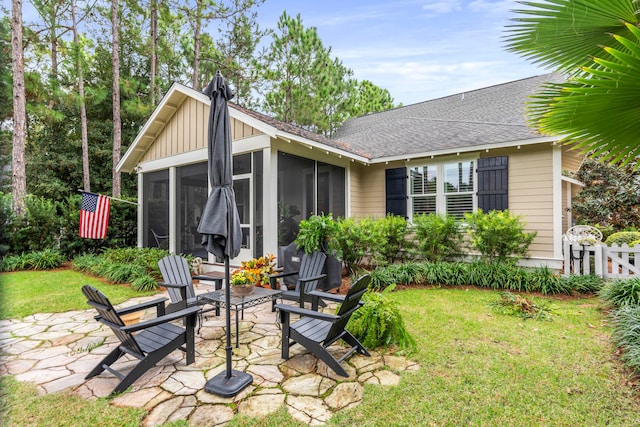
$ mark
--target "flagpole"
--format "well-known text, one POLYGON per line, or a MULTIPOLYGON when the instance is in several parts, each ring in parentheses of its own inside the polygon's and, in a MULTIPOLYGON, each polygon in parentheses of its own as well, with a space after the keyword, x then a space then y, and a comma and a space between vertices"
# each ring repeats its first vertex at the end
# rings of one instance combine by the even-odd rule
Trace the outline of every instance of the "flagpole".
MULTIPOLYGON (((136 206, 140 206, 139 205, 137 202, 133 202, 114 197, 106 195, 102 195, 103 196, 109 198, 109 199, 125 203, 132 204, 136 206)), ((79 189, 76 191, 83 193, 87 193, 96 195, 100 196, 101 194, 99 194, 79 189)))

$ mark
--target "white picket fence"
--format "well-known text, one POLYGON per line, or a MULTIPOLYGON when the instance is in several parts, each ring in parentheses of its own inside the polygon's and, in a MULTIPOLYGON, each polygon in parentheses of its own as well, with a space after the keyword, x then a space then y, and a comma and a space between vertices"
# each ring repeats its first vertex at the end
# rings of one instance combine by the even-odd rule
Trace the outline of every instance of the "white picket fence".
POLYGON ((640 277, 640 244, 630 248, 626 243, 620 246, 616 244, 609 246, 603 244, 591 245, 583 245, 579 243, 574 243, 566 240, 563 242, 564 262, 564 275, 575 274, 584 275, 593 274, 600 277, 607 278, 629 278, 640 277))

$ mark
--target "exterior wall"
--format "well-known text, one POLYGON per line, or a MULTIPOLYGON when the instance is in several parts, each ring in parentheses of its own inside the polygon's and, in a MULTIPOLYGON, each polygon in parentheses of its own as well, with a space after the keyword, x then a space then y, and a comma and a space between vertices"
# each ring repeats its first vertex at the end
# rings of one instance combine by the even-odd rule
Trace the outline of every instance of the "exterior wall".
POLYGON ((385 170, 389 168, 403 167, 405 163, 400 161, 387 164, 376 164, 368 166, 364 166, 359 164, 352 165, 350 169, 350 187, 349 192, 351 196, 351 212, 350 216, 358 218, 369 217, 379 218, 386 216, 386 205, 385 170))
POLYGON ((553 149, 550 143, 532 146, 523 146, 519 149, 492 150, 487 153, 482 153, 482 157, 488 157, 502 155, 509 156, 509 211, 517 215, 522 215, 525 222, 527 231, 536 231, 537 235, 529 249, 530 257, 550 258, 554 256, 553 203, 553 149))
POLYGON ((571 146, 567 145, 562 145, 562 169, 572 172, 577 172, 582 164, 585 157, 585 155, 581 154, 579 151, 571 149, 571 146))
MULTIPOLYGON (((192 98, 186 98, 177 110, 171 119, 158 135, 140 161, 141 163, 175 155, 207 147, 207 140, 209 113, 210 106, 192 98)), ((231 119, 231 134, 234 141, 262 134, 254 128, 235 119, 231 119)))

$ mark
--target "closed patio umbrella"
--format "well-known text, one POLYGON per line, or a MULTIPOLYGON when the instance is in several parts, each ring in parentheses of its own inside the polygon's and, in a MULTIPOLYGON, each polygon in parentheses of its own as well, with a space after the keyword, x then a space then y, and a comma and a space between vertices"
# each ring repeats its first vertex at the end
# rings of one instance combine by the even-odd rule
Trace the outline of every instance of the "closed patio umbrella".
POLYGON ((203 236, 202 244, 206 247, 207 251, 224 260, 226 284, 225 291, 226 319, 226 370, 212 378, 204 385, 206 391, 225 397, 234 396, 253 381, 252 375, 231 369, 232 350, 230 332, 230 274, 229 259, 238 256, 241 246, 242 235, 233 186, 232 157, 230 121, 227 102, 233 95, 219 71, 203 92, 211 99, 208 129, 208 171, 211 189, 197 229, 203 236))

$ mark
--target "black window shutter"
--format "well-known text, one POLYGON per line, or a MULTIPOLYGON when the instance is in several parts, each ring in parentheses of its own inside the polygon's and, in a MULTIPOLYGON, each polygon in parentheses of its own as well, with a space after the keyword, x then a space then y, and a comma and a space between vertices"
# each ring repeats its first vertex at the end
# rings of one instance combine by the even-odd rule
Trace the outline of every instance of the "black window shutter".
POLYGON ((387 214, 391 214, 406 217, 407 213, 406 168, 400 166, 400 168, 385 169, 386 187, 386 210, 387 214))
POLYGON ((477 173, 478 183, 478 207, 485 212, 493 210, 504 210, 508 209, 508 156, 499 156, 488 158, 478 158, 478 165, 477 173))

